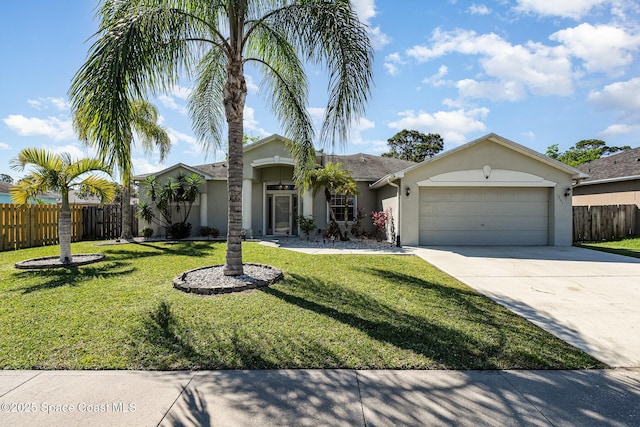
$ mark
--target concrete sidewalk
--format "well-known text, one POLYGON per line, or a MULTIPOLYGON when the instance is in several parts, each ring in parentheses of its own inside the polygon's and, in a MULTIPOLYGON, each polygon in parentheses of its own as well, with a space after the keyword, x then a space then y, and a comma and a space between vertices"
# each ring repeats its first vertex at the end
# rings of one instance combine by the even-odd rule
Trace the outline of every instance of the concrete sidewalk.
POLYGON ((640 259, 576 247, 422 247, 414 248, 416 255, 535 324, 613 367, 640 367, 640 266, 640 259))
POLYGON ((640 369, 584 371, 393 371, 303 370, 167 372, 115 371, 0 371, 0 425, 5 426, 207 426, 314 426, 318 425, 373 426, 397 425, 414 426, 431 425, 484 426, 625 426, 640 425, 640 369))

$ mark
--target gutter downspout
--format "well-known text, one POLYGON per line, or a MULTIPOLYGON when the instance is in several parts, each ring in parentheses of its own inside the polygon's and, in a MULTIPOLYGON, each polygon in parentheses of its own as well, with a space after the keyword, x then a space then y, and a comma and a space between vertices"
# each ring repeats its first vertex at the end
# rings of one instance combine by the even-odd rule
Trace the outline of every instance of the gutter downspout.
POLYGON ((399 185, 392 182, 391 183, 391 178, 387 178, 387 184, 397 189, 398 210, 397 214, 398 218, 398 230, 395 237, 396 237, 396 245, 397 247, 401 247, 400 229, 401 211, 401 197, 402 197, 399 185))

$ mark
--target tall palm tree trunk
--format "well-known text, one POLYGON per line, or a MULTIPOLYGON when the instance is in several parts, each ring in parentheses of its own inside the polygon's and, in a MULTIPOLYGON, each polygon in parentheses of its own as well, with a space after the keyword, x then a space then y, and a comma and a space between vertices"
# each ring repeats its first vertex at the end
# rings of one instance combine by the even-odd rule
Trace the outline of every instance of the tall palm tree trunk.
POLYGON ((133 238, 132 233, 131 211, 131 207, 130 203, 131 197, 130 184, 124 183, 123 184, 121 199, 122 207, 121 209, 122 221, 121 239, 126 239, 128 240, 133 238))
MULTIPOLYGON (((131 222, 131 208, 130 203, 131 189, 130 168, 128 173, 122 170, 122 174, 121 215, 121 239, 132 239, 131 222)), ((131 156, 131 149, 132 139, 130 138, 126 141, 128 155, 131 156)))
POLYGON ((245 103, 247 90, 241 61, 231 61, 228 67, 228 77, 224 89, 224 104, 228 127, 228 147, 229 151, 228 180, 228 225, 226 262, 223 269, 225 275, 231 276, 243 274, 241 229, 242 225, 242 193, 243 171, 243 111, 245 103))
POLYGON ((59 220, 58 234, 60 247, 60 261, 64 264, 68 264, 72 261, 70 243, 71 245, 71 227, 72 229, 71 215, 68 198, 68 191, 64 190, 62 192, 62 199, 59 220))

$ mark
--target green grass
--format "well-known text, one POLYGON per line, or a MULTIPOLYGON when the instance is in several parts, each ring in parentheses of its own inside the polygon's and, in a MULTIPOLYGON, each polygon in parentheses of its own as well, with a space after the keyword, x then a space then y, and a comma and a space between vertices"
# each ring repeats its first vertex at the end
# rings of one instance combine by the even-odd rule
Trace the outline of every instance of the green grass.
POLYGON ((276 368, 511 369, 555 369, 602 368, 603 364, 498 305, 416 257, 340 255, 316 257, 250 243, 244 245, 244 261, 269 264, 285 270, 285 279, 265 290, 211 297, 188 294, 172 289, 172 279, 188 269, 223 263, 225 244, 204 242, 134 244, 96 247, 90 241, 72 245, 73 253, 105 252, 107 261, 81 267, 51 271, 26 271, 13 269, 14 262, 58 253, 57 246, 0 253, 0 368, 11 369, 249 369, 276 368))
POLYGON ((591 243, 584 243, 577 246, 623 255, 632 257, 640 258, 640 238, 631 238, 615 241, 591 243))

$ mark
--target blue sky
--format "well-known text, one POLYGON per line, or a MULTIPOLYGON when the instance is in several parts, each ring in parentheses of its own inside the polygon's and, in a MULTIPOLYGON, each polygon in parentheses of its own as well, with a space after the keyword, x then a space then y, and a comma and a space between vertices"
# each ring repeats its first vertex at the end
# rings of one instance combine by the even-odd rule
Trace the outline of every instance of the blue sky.
MULTIPOLYGON (((495 0, 471 1, 455 0, 427 1, 353 0, 361 20, 368 24, 375 49, 374 86, 365 116, 353 128, 347 145, 324 148, 341 154, 362 152, 376 154, 386 151, 386 140, 404 128, 442 134, 447 150, 492 131, 543 153, 550 144, 558 144, 563 151, 582 139, 602 138, 610 145, 640 146, 640 4, 635 0, 495 0)), ((0 26, 0 172, 17 177, 21 175, 9 168, 9 160, 25 147, 41 147, 78 156, 92 155, 74 135, 66 96, 71 79, 85 59, 97 22, 93 16, 97 0, 66 0, 62 2, 23 0, 3 3, 0 26)), ((135 173, 147 173, 180 162, 195 165, 224 158, 224 147, 205 153, 193 134, 185 109, 190 83, 187 75, 179 87, 153 100, 172 139, 171 153, 163 165, 158 163, 157 155, 146 156, 137 150, 134 154, 135 173)), ((245 134, 260 137, 282 132, 258 90, 259 76, 248 69, 249 94, 245 116, 245 134)), ((326 102, 326 81, 320 69, 309 69, 311 93, 309 108, 314 117, 319 117, 326 102)))

